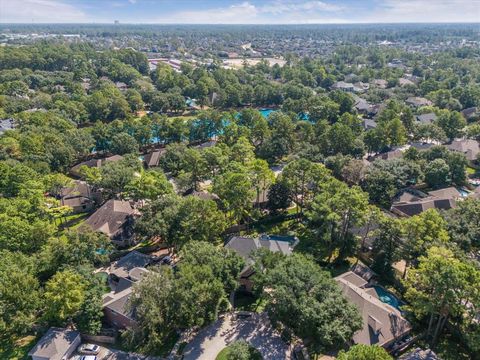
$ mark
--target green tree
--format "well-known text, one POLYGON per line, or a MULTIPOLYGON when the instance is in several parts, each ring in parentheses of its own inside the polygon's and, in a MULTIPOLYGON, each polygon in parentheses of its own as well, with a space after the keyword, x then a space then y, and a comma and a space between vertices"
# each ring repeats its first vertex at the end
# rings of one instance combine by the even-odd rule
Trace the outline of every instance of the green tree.
POLYGON ((268 189, 275 179, 275 177, 273 173, 270 169, 267 162, 261 159, 255 159, 250 166, 250 177, 254 188, 256 193, 256 204, 258 204, 260 199, 260 194, 268 190, 268 189))
POLYGON ((299 254, 293 254, 278 261, 272 269, 268 271, 264 281, 265 295, 268 300, 267 311, 272 321, 281 323, 292 330, 295 334, 305 340, 311 341, 312 349, 323 350, 339 347, 349 341, 355 332, 361 328, 362 321, 357 309, 344 298, 340 290, 329 274, 323 271, 311 260, 299 254))
POLYGON ((446 245, 449 240, 449 235, 447 231, 447 223, 440 215, 436 209, 429 209, 419 214, 405 220, 404 227, 404 240, 402 250, 402 257, 406 260, 405 270, 403 277, 405 278, 408 269, 411 264, 416 262, 419 257, 427 252, 430 247, 434 245, 446 245))
POLYGON ((465 119, 460 113, 456 111, 452 111, 444 110, 439 116, 436 122, 437 122, 438 126, 443 129, 446 135, 451 142, 455 138, 459 136, 462 130, 467 124, 465 119))
POLYGON ((36 277, 35 261, 33 257, 30 257, 18 252, 12 252, 5 250, 0 250, 0 255, 2 259, 0 263, 0 332, 4 335, 8 335, 14 333, 20 334, 28 332, 37 319, 37 313, 40 308, 41 304, 39 281, 36 277))
POLYGON ((241 221, 248 218, 252 205, 252 199, 254 198, 253 187, 252 183, 248 176, 245 172, 228 171, 218 176, 214 179, 214 183, 213 192, 218 195, 224 208, 234 221, 241 221))
POLYGON ((472 301, 479 301, 474 297, 478 286, 474 281, 479 281, 479 270, 473 264, 458 259, 451 250, 445 248, 432 246, 428 251, 426 256, 420 257, 418 267, 409 271, 406 278, 403 282, 406 288, 405 298, 409 301, 411 309, 417 318, 429 317, 426 335, 434 347, 442 331, 445 324, 450 317, 460 316, 466 313, 468 305, 472 301))
POLYGON ((85 300, 86 285, 81 275, 78 274, 70 269, 57 272, 46 284, 44 298, 46 308, 45 311, 45 316, 48 321, 53 324, 64 324, 75 316, 81 308, 85 300))
POLYGON ((163 195, 173 193, 173 187, 165 175, 161 170, 153 170, 151 171, 142 171, 141 175, 133 178, 133 179, 130 183, 126 185, 125 189, 134 200, 154 200, 163 195))
POLYGON ((312 162, 306 159, 299 159, 288 163, 283 170, 280 181, 286 185, 292 195, 297 206, 297 212, 303 212, 303 210, 311 201, 316 189, 316 186, 311 186, 322 182, 328 178, 328 170, 323 166, 312 162))
POLYGON ((159 237, 168 244, 180 248, 192 241, 204 241, 219 244, 221 241, 221 236, 227 225, 224 214, 219 211, 215 202, 211 200, 204 200, 194 196, 189 196, 182 198, 175 195, 161 196, 143 209, 142 208, 143 215, 135 224, 138 234, 147 238, 159 237))
POLYGON ((425 172, 425 180, 428 185, 432 187, 440 187, 448 184, 451 180, 450 175, 450 169, 447 163, 442 159, 436 159, 426 165, 425 172))
POLYGON ((387 281, 391 281, 394 279, 394 275, 392 265, 400 259, 401 254, 399 249, 402 242, 403 234, 403 228, 401 220, 387 216, 381 216, 379 220, 379 225, 376 231, 377 235, 373 244, 374 261, 371 268, 387 281))
POLYGON ((310 228, 314 231, 318 239, 322 240, 326 243, 328 258, 329 262, 337 248, 339 252, 337 260, 342 259, 349 254, 353 253, 355 245, 353 241, 352 235, 349 230, 353 227, 357 227, 362 225, 367 215, 368 201, 368 195, 356 186, 349 188, 346 184, 335 179, 332 179, 324 184, 319 192, 315 197, 309 209, 306 213, 310 228))
POLYGON ((112 141, 110 148, 113 153, 121 155, 128 154, 134 154, 138 153, 139 147, 137 142, 134 137, 124 132, 122 132, 113 136, 112 141))
POLYGON ((337 360, 391 360, 393 359, 387 352, 384 348, 377 345, 372 345, 356 344, 347 351, 343 350, 340 351, 337 357, 337 360))
POLYGON ((218 279, 220 279, 227 294, 234 290, 238 285, 239 276, 245 265, 245 261, 241 257, 231 250, 224 247, 218 247, 213 244, 201 241, 189 242, 182 250, 180 253, 182 259, 182 263, 191 265, 192 266, 209 266, 212 270, 214 276, 218 279))
POLYGON ((447 227, 451 240, 467 253, 480 249, 480 219, 478 215, 480 212, 480 200, 471 198, 468 198, 463 201, 458 201, 456 208, 447 211, 444 215, 447 223, 447 227))
POLYGON ((279 210, 283 210, 287 209, 290 205, 292 200, 292 195, 288 187, 282 182, 276 182, 269 188, 268 195, 267 207, 271 212, 275 213, 279 211, 279 210))

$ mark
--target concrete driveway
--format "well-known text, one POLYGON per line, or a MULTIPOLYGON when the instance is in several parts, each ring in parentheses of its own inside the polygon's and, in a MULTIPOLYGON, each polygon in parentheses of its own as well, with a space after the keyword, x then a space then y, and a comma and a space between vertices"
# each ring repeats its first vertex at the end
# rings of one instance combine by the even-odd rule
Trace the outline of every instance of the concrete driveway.
POLYGON ((251 318, 243 319, 236 319, 232 316, 228 315, 200 331, 184 349, 184 360, 214 360, 218 353, 229 344, 234 341, 242 339, 246 341, 260 352, 264 360, 282 360, 290 359, 290 350, 287 344, 283 341, 278 333, 273 331, 266 314, 254 314, 251 318))

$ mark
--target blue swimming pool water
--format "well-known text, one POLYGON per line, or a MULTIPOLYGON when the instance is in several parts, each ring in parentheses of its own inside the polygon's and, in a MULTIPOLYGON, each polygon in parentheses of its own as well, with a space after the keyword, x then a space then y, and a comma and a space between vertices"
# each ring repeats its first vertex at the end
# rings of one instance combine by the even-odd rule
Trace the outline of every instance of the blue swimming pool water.
POLYGON ((275 111, 276 110, 270 109, 260 109, 259 111, 263 117, 267 118, 271 113, 275 111))
POLYGON ((467 197, 469 194, 470 193, 465 190, 461 188, 457 188, 457 189, 462 197, 467 197))
POLYGON ((384 289, 383 287, 379 286, 374 286, 374 288, 378 296, 381 301, 394 307, 399 310, 403 303, 399 300, 392 294, 384 289))

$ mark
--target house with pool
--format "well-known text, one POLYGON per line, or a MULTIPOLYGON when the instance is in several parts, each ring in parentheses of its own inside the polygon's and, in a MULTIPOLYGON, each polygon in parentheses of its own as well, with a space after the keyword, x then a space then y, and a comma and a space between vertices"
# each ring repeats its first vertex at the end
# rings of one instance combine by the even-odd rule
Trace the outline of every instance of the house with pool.
POLYGON ((357 306, 363 319, 363 328, 355 333, 352 340, 353 344, 378 345, 388 349, 397 341, 405 337, 411 331, 411 325, 404 317, 400 309, 401 302, 392 294, 387 291, 382 287, 377 285, 372 285, 362 277, 351 271, 349 271, 335 278, 335 280, 348 300, 357 306))

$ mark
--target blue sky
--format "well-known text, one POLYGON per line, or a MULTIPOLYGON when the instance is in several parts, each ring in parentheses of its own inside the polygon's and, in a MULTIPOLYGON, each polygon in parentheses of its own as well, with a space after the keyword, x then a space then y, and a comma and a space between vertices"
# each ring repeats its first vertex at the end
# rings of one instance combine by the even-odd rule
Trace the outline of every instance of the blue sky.
POLYGON ((117 19, 122 23, 179 23, 202 24, 292 24, 329 23, 378 23, 401 22, 480 22, 480 0, 302 0, 0 0, 0 23, 18 22, 31 23, 110 23, 117 19))

